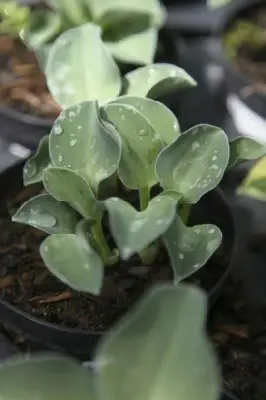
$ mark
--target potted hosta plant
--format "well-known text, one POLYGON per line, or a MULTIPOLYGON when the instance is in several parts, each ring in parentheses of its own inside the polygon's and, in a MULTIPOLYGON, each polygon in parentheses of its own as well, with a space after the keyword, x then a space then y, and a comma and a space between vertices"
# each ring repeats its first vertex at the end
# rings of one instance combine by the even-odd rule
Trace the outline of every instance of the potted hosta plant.
MULTIPOLYGON (((23 179, 26 189, 22 190, 22 166, 16 166, 2 174, 1 181, 3 207, 1 223, 3 233, 0 261, 3 282, 1 294, 0 313, 2 320, 13 324, 21 330, 50 345, 80 356, 90 355, 96 342, 114 320, 120 316, 142 293, 150 284, 163 280, 177 283, 184 279, 192 280, 208 291, 211 305, 215 300, 233 261, 235 233, 231 214, 220 190, 215 189, 221 180, 225 170, 247 159, 256 158, 265 152, 265 147, 251 139, 239 138, 230 143, 222 129, 207 125, 196 126, 181 135, 177 119, 165 105, 153 99, 135 96, 139 91, 139 81, 133 73, 127 83, 128 95, 119 97, 109 102, 85 101, 65 108, 55 122, 49 136, 43 138, 35 155, 23 167, 23 179), (16 223, 10 224, 10 213, 16 223)), ((178 69, 165 70, 155 64, 145 73, 141 71, 142 94, 163 93, 170 87, 173 91, 184 79, 184 73, 178 69)))
MULTIPOLYGON (((8 128, 2 128, 2 134, 35 148, 41 136, 49 132, 52 122, 59 114, 60 108, 48 90, 45 77, 40 67, 45 71, 45 66, 52 44, 61 34, 70 29, 88 23, 98 27, 99 34, 102 41, 100 46, 105 48, 122 68, 123 72, 133 66, 144 65, 152 62, 155 56, 161 60, 169 62, 173 61, 171 40, 165 38, 165 33, 161 33, 158 47, 158 32, 165 19, 165 8, 156 0, 127 2, 114 0, 108 2, 101 0, 96 2, 92 0, 70 2, 66 1, 51 0, 34 6, 20 6, 15 2, 3 2, 0 6, 0 14, 2 18, 0 29, 3 33, 0 39, 1 65, 0 83, 1 89, 0 96, 3 124, 8 128), (25 133, 19 134, 23 127, 25 133)), ((92 61, 100 56, 87 50, 90 61, 82 72, 79 63, 83 56, 77 50, 78 56, 74 58, 76 63, 75 68, 79 70, 79 75, 96 73, 90 71, 92 61)), ((91 30, 87 30, 86 43, 95 43, 95 33, 91 30)))
POLYGON ((75 397, 80 400, 113 399, 126 398, 130 400, 152 399, 207 400, 232 400, 231 396, 224 395, 220 397, 221 380, 219 367, 214 352, 205 332, 206 296, 197 289, 182 284, 178 287, 164 285, 153 288, 136 306, 113 327, 111 334, 106 336, 97 347, 93 361, 87 369, 72 359, 57 355, 43 354, 18 358, 6 361, 0 368, 0 380, 2 400, 24 400, 41 397, 45 399, 70 400, 75 397), (123 372, 123 380, 120 379, 123 372))

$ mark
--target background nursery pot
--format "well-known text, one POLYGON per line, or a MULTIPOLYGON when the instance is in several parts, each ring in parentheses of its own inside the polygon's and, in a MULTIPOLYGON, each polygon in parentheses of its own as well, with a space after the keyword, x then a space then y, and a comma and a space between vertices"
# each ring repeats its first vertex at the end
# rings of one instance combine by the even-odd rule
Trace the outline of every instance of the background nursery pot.
MULTIPOLYGON (((70 328, 54 323, 49 323, 40 317, 27 313, 27 307, 22 311, 11 299, 10 303, 6 300, 4 284, 2 284, 0 306, 0 318, 5 325, 12 327, 26 336, 33 339, 46 347, 62 351, 83 359, 88 359, 92 355, 95 345, 101 336, 103 332, 70 328)), ((197 205, 193 207, 189 223, 214 223, 220 228, 223 234, 223 241, 221 246, 222 252, 221 257, 219 251, 208 261, 207 265, 193 275, 192 281, 197 282, 201 281, 208 292, 209 302, 209 308, 213 305, 220 293, 225 280, 233 263, 235 244, 235 233, 233 220, 230 209, 222 193, 218 188, 204 196, 197 205), (217 273, 217 260, 220 265, 217 273)), ((16 197, 17 201, 26 199, 21 199, 22 179, 22 172, 23 162, 7 170, 0 175, 1 201, 1 214, 0 223, 6 224, 6 230, 11 223, 6 201, 16 197)), ((25 244, 17 242, 14 247, 7 243, 9 234, 0 240, 0 276, 5 277, 12 275, 26 256, 19 253, 25 244), (4 270, 8 268, 8 273, 4 270)), ((157 278, 149 283, 165 281, 165 276, 157 278)), ((38 261, 38 247, 35 252, 38 261)), ((12 224, 17 226, 21 229, 21 224, 12 224)), ((28 231, 33 228, 23 227, 28 231)), ((11 241, 15 242, 14 236, 11 241)), ((142 284, 141 290, 145 289, 142 284)), ((1 282, 5 283, 5 279, 1 282)))
POLYGON ((233 28, 236 22, 248 18, 255 11, 264 8, 264 12, 266 15, 266 6, 263 0, 242 0, 239 2, 232 1, 229 5, 227 10, 224 12, 217 29, 220 40, 220 44, 219 49, 220 55, 216 54, 219 62, 225 70, 225 84, 227 92, 236 96, 248 107, 263 118, 266 118, 266 91, 261 89, 262 84, 260 82, 256 81, 247 73, 241 70, 241 66, 237 66, 232 59, 231 61, 226 47, 225 40, 226 34, 233 28))

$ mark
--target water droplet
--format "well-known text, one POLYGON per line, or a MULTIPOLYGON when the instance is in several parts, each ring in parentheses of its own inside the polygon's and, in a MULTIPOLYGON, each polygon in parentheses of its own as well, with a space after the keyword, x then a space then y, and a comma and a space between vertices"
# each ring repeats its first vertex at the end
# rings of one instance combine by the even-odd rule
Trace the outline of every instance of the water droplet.
POLYGON ((39 216, 38 222, 38 226, 44 228, 50 228, 55 226, 56 224, 56 220, 54 216, 50 215, 46 214, 48 215, 44 215, 40 217, 39 216))
POLYGON ((74 139, 70 141, 70 146, 73 147, 77 144, 77 140, 75 139, 74 139))
POLYGON ((140 129, 140 131, 138 132, 140 136, 146 136, 147 135, 147 131, 144 129, 140 129))
POLYGON ((210 235, 211 234, 215 233, 215 229, 213 228, 209 230, 210 235))
POLYGON ((26 164, 28 165, 26 165, 24 170, 25 174, 28 178, 32 178, 36 173, 37 171, 37 167, 35 162, 33 161, 31 161, 26 164))
POLYGON ((70 111, 68 116, 71 118, 74 117, 76 117, 76 113, 74 111, 70 111))
POLYGON ((78 125, 77 129, 80 130, 82 129, 82 126, 80 125, 78 125))
POLYGON ((199 265, 198 263, 194 265, 193 268, 194 269, 198 269, 200 265, 200 263, 199 265))
POLYGON ((122 252, 122 258, 125 259, 129 258, 131 256, 132 252, 131 248, 127 247, 125 247, 122 252))
POLYGON ((63 130, 61 126, 62 125, 57 124, 53 126, 53 132, 55 135, 59 135, 62 134, 63 130))
POLYGON ((184 258, 184 254, 181 253, 178 255, 179 259, 183 260, 184 258))
POLYGON ((196 141, 192 143, 192 149, 193 151, 198 149, 199 147, 200 149, 200 143, 196 141))
POLYGON ((58 157, 58 161, 61 162, 62 162, 63 158, 60 154, 58 157))
POLYGON ((125 115, 122 115, 120 116, 121 120, 125 120, 125 115))
POLYGON ((159 226, 163 224, 163 219, 160 219, 156 221, 156 225, 159 226))
POLYGON ((212 160, 215 161, 217 160, 217 156, 216 155, 212 157, 212 160))

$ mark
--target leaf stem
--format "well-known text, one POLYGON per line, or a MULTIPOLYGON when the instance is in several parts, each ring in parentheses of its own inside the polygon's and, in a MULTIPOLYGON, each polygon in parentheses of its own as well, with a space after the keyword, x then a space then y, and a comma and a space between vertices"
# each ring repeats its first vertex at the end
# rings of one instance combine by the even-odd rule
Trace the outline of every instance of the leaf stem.
POLYGON ((140 188, 139 191, 140 207, 140 211, 142 211, 146 209, 148 205, 150 198, 150 191, 148 187, 143 187, 145 188, 140 188))
POLYGON ((183 203, 180 208, 179 214, 184 224, 186 224, 188 220, 190 213, 191 207, 192 205, 188 203, 183 203))
POLYGON ((108 245, 103 232, 102 230, 102 226, 100 218, 96 223, 96 224, 92 226, 91 231, 95 239, 98 243, 100 245, 101 251, 101 256, 103 260, 104 264, 106 264, 108 259, 111 257, 112 257, 112 253, 108 245))

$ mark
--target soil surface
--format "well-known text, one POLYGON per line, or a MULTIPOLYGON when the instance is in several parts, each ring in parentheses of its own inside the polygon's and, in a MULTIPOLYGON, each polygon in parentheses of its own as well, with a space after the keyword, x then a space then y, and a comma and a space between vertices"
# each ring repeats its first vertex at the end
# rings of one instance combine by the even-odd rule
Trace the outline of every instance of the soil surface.
MULTIPOLYGON (((101 295, 96 297, 71 290, 52 275, 43 264, 39 254, 39 245, 45 235, 36 229, 10 221, 10 216, 19 205, 32 195, 31 190, 39 192, 39 188, 26 188, 8 205, 8 212, 0 214, 0 292, 1 298, 7 301, 30 314, 48 321, 69 327, 95 331, 107 329, 118 318, 134 303, 151 284, 171 280, 172 272, 163 249, 152 268, 141 266, 138 258, 132 258, 128 264, 120 265, 118 268, 114 267, 112 273, 105 277, 101 295)), ((208 291, 217 283, 227 266, 227 261, 221 246, 205 267, 194 274, 191 280, 198 283, 208 291)))
POLYGON ((56 118, 60 112, 60 108, 47 89, 45 77, 38 65, 35 55, 31 52, 19 41, 5 35, 0 35, 0 104, 10 107, 23 113, 52 120, 56 118))
POLYGON ((244 95, 248 95, 258 91, 266 91, 266 7, 264 6, 251 11, 248 16, 246 16, 233 23, 224 38, 224 43, 226 51, 237 67, 240 71, 250 77, 250 78, 254 83, 254 85, 246 87, 244 95))

